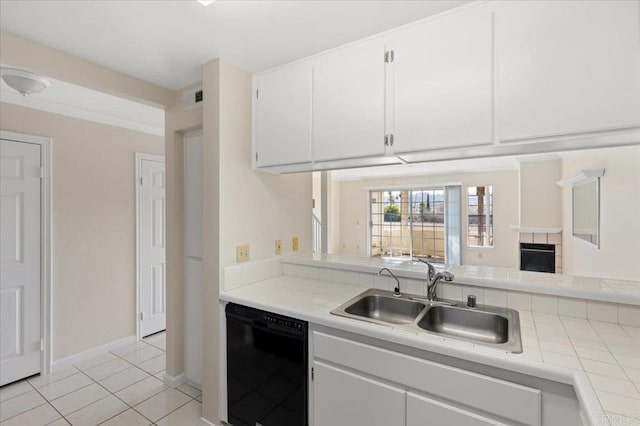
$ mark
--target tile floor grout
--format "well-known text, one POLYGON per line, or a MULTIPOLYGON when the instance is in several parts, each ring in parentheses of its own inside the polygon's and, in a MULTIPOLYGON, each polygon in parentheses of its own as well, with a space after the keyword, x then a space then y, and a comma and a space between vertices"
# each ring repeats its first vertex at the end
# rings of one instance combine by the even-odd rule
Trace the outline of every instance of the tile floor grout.
POLYGON ((63 377, 37 387, 30 381, 40 376, 24 379, 11 385, 25 382, 28 387, 25 391, 10 397, 3 404, 13 399, 34 391, 44 402, 3 420, 2 424, 10 421, 18 416, 26 414, 32 410, 39 409, 46 405, 55 411, 59 417, 46 424, 50 424, 62 420, 70 424, 69 417, 91 406, 112 396, 119 402, 123 404, 116 413, 105 419, 101 419, 98 424, 103 424, 131 410, 151 425, 155 426, 161 421, 194 401, 201 407, 201 402, 197 400, 202 396, 200 390, 188 393, 178 387, 173 389, 188 398, 177 406, 164 414, 158 419, 154 421, 142 413, 139 406, 145 402, 173 388, 168 387, 156 376, 164 370, 154 373, 141 368, 140 365, 166 355, 166 350, 161 347, 167 341, 164 332, 151 335, 151 342, 144 339, 129 346, 135 346, 132 350, 125 353, 120 352, 120 347, 94 358, 104 357, 99 363, 85 368, 78 367, 76 363, 68 368, 76 371, 63 377), (74 407, 73 411, 63 414, 52 402, 95 384, 108 394, 80 407, 74 407), (161 391, 149 395, 145 395, 143 400, 134 399, 134 403, 129 403, 116 394, 152 377, 160 382, 161 391), (89 380, 87 384, 58 395, 51 399, 47 398, 40 389, 46 386, 52 385, 77 375, 81 374, 89 380), (134 368, 144 373, 143 377, 130 383, 124 387, 113 392, 106 387, 102 382, 109 378, 127 371, 134 368), (104 365, 115 360, 125 361, 129 365, 97 380, 90 376, 87 371, 104 365), (135 363, 138 358, 126 359, 125 357, 145 350, 151 347, 161 352, 153 357, 135 363), (108 353, 112 358, 106 357, 108 353))

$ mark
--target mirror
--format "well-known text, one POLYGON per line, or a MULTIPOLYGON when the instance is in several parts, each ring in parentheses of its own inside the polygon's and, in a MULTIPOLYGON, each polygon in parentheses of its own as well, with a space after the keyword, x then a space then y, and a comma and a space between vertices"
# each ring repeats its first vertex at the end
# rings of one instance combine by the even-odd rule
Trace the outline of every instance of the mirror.
POLYGON ((600 180, 598 177, 596 180, 572 187, 572 232, 574 236, 595 245, 599 248, 599 188, 600 180))

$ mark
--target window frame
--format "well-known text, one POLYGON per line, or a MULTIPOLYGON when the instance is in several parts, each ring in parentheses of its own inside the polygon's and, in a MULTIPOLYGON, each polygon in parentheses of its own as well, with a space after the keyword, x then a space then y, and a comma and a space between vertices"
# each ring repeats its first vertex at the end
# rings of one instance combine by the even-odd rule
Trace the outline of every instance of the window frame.
MULTIPOLYGON (((390 192, 407 193, 409 198, 406 202, 409 206, 409 218, 412 214, 411 208, 413 198, 412 194, 418 192, 438 191, 442 192, 443 199, 442 202, 443 208, 446 208, 446 184, 440 185, 413 185, 375 188, 366 188, 368 196, 367 210, 368 222, 367 249, 368 257, 384 257, 390 259, 403 259, 412 261, 423 256, 414 256, 414 247, 413 234, 414 226, 413 221, 408 220, 406 225, 409 229, 409 254, 408 258, 402 255, 398 256, 385 256, 381 247, 381 253, 377 255, 372 254, 374 247, 373 240, 374 236, 373 203, 374 194, 382 194, 390 192)), ((442 245, 443 243, 442 257, 434 257, 431 262, 435 264, 446 264, 447 243, 446 226, 446 214, 443 209, 442 215, 443 219, 442 225, 443 231, 442 245)), ((386 224, 392 224, 395 222, 384 222, 384 211, 382 211, 383 218, 379 226, 386 224)), ((401 221, 397 224, 402 227, 402 217, 407 214, 401 209, 401 221)), ((431 238, 430 241, 434 241, 434 251, 435 249, 435 242, 441 239, 431 238)), ((384 205, 384 201, 376 201, 376 204, 384 205)), ((399 204, 406 203, 400 199, 399 204)))
POLYGON ((464 212, 466 232, 465 233, 466 247, 472 249, 491 249, 495 248, 495 184, 471 184, 464 187, 466 189, 465 194, 465 212, 464 212), (480 245, 470 244, 469 241, 470 234, 469 233, 470 226, 469 221, 469 188, 492 187, 491 198, 491 233, 490 237, 492 244, 490 245, 480 245))

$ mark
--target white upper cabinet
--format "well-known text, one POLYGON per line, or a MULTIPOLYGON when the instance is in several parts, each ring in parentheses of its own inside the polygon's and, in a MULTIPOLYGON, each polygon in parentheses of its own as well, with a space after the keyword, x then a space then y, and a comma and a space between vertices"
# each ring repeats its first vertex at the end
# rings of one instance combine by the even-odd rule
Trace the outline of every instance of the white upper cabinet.
POLYGON ((498 123, 498 135, 501 140, 514 140, 621 128, 640 125, 640 14, 638 1, 595 1, 504 1, 495 3, 495 19, 498 123))
POLYGON ((322 161, 383 155, 385 151, 384 146, 385 124, 385 66, 384 59, 385 47, 383 39, 377 38, 343 48, 318 57, 313 60, 313 161, 322 161))
POLYGON ((408 27, 393 34, 391 45, 394 55, 392 66, 393 70, 393 117, 394 153, 398 153, 492 143, 492 13, 487 4, 482 4, 408 27))
POLYGON ((306 163, 311 162, 311 81, 312 75, 310 62, 302 62, 256 76, 254 84, 256 90, 255 95, 255 131, 256 165, 260 167, 280 165, 306 163))

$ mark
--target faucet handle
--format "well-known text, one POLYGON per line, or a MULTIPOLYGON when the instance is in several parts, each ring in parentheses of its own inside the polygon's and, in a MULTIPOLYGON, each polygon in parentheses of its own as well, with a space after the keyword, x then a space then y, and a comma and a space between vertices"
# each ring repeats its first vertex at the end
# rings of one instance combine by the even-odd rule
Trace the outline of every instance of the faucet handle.
POLYGON ((474 295, 468 295, 467 303, 467 307, 470 308, 475 308, 476 306, 476 296, 474 295))

